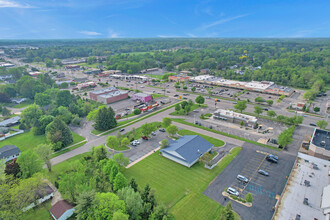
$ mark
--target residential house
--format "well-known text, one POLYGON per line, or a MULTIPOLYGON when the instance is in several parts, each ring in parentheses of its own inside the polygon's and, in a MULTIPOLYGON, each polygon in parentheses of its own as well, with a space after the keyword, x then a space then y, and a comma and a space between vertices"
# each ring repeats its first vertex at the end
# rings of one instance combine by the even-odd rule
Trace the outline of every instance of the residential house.
POLYGON ((5 159, 5 162, 7 162, 17 158, 20 154, 21 152, 19 148, 17 146, 13 145, 6 145, 0 148, 0 160, 5 159))
POLYGON ((72 216, 74 212, 74 206, 70 204, 70 203, 65 200, 60 200, 51 207, 50 212, 50 213, 54 220, 65 220, 72 216))
POLYGON ((39 205, 40 204, 50 199, 54 196, 54 190, 46 183, 45 183, 35 189, 35 194, 34 198, 37 199, 31 203, 31 204, 24 208, 23 207, 23 212, 24 212, 39 205))

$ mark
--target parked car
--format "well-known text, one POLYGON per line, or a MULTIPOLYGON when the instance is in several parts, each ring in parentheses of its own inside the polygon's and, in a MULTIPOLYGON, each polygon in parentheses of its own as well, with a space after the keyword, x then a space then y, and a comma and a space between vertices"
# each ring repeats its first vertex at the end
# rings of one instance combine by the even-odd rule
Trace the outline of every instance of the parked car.
POLYGON ((141 143, 137 140, 133 140, 131 143, 132 146, 136 146, 140 144, 141 143))
POLYGON ((249 181, 249 179, 242 175, 237 175, 237 179, 243 182, 244 183, 248 183, 249 181))
POLYGON ((123 128, 118 131, 121 132, 125 131, 125 129, 123 128))
POLYGON ((259 168, 258 173, 265 176, 269 176, 269 173, 264 170, 260 169, 259 168))
POLYGON ((180 95, 176 94, 175 93, 174 97, 178 97, 180 95))
POLYGON ((237 104, 237 102, 233 102, 233 104, 237 104))
POLYGON ((187 97, 183 97, 183 99, 187 100, 187 97))
POLYGON ((264 111, 268 111, 268 108, 263 108, 264 111))
POLYGON ((170 93, 170 91, 167 91, 167 93, 170 93))
POLYGON ((156 136, 156 132, 152 132, 151 135, 156 136))
POLYGON ((199 111, 198 110, 194 110, 192 111, 198 113, 199 111))
POLYGON ((314 123, 310 123, 310 126, 318 126, 314 123))
POLYGON ((278 163, 278 157, 274 155, 268 155, 266 158, 266 160, 274 163, 278 163))
POLYGON ((143 135, 144 136, 141 136, 142 139, 147 140, 148 140, 148 137, 143 135))
POLYGON ((228 187, 227 192, 230 194, 237 196, 239 196, 239 192, 235 189, 231 187, 228 187))
POLYGON ((165 128, 160 128, 159 131, 162 132, 166 132, 165 128))

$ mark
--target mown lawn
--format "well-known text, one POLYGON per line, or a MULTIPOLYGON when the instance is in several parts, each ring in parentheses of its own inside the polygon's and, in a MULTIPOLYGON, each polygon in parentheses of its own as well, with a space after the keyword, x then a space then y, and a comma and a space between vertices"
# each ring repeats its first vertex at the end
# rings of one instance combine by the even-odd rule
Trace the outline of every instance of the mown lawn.
POLYGON ((47 200, 49 201, 43 203, 32 209, 28 211, 23 214, 22 219, 27 220, 51 220, 52 218, 49 211, 51 207, 51 200, 47 200))
POLYGON ((167 97, 167 96, 160 94, 152 94, 153 99, 156 99, 162 97, 167 97))
MULTIPOLYGON (((29 132, 23 133, 6 139, 0 142, 0 148, 4 146, 5 145, 15 145, 23 152, 30 149, 34 149, 36 147, 40 144, 47 143, 47 141, 45 135, 40 135, 34 136, 32 132, 30 130, 29 132)), ((73 139, 73 144, 83 141, 85 138, 73 132, 72 131, 73 139)))
POLYGON ((238 154, 241 150, 241 148, 237 147, 232 150, 230 154, 226 155, 216 167, 211 170, 206 169, 199 162, 190 168, 185 167, 159 155, 159 151, 153 154, 131 167, 123 171, 126 176, 130 179, 134 177, 142 189, 148 182, 153 190, 154 189, 157 197, 160 202, 167 206, 177 219, 216 219, 221 212, 222 208, 219 204, 205 196, 202 193, 214 178, 221 173, 224 169, 238 154))
POLYGON ((224 145, 224 141, 214 138, 198 133, 188 130, 184 129, 180 129, 182 130, 179 130, 178 134, 183 136, 184 135, 198 135, 202 137, 206 140, 212 144, 213 144, 214 147, 220 147, 224 145))

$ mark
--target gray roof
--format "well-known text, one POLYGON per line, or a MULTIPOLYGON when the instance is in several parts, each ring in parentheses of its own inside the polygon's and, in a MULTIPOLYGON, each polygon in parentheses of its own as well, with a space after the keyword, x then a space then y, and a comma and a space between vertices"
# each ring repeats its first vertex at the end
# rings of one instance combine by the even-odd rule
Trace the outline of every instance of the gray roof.
POLYGON ((21 152, 18 147, 17 147, 14 145, 6 145, 0 148, 0 159, 10 157, 8 156, 12 156, 20 153, 21 152))
POLYGON ((193 162, 206 152, 210 150, 213 146, 213 145, 200 136, 198 135, 186 135, 175 141, 170 141, 170 143, 168 147, 163 148, 160 152, 164 152, 173 156, 190 164, 191 163, 193 162))
POLYGON ((325 130, 318 129, 316 128, 314 132, 314 134, 312 138, 312 143, 318 147, 324 148, 326 150, 330 150, 330 132, 325 130))
POLYGON ((136 93, 133 95, 141 97, 145 97, 152 96, 150 94, 140 93, 136 93))
POLYGON ((0 127, 5 127, 9 125, 18 123, 20 119, 20 118, 19 116, 15 116, 15 117, 5 120, 1 122, 0 123, 0 127))

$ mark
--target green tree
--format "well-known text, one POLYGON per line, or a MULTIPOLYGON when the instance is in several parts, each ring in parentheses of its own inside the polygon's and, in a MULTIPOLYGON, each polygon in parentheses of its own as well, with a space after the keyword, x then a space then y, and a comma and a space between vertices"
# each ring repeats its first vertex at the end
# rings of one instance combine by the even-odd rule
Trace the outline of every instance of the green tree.
POLYGON ((175 70, 174 69, 174 64, 172 63, 168 63, 166 66, 166 70, 169 71, 175 70))
POLYGON ((242 122, 241 120, 240 125, 243 126, 245 125, 243 120, 242 122))
POLYGON ((196 97, 195 102, 199 104, 199 105, 204 104, 205 100, 203 96, 200 95, 196 97))
POLYGON ((175 111, 177 112, 181 110, 181 108, 180 104, 176 104, 178 105, 175 105, 175 111))
POLYGON ((244 101, 238 101, 237 104, 234 105, 234 108, 238 110, 242 113, 247 107, 247 103, 244 99, 244 101))
POLYGON ((93 215, 93 204, 95 196, 95 192, 93 191, 90 191, 86 192, 81 192, 77 200, 77 205, 75 208, 75 212, 77 215, 77 219, 80 220, 84 220, 92 217, 93 215))
POLYGON ((192 87, 191 90, 193 92, 197 91, 196 90, 196 87, 192 87))
POLYGON ((111 107, 108 108, 104 107, 100 107, 95 117, 94 124, 95 129, 101 131, 103 131, 111 129, 117 126, 117 122, 114 116, 116 115, 111 107))
POLYGON ((125 157, 123 153, 119 153, 114 155, 113 156, 113 160, 120 166, 126 167, 129 163, 129 158, 125 157))
POLYGON ((141 110, 137 108, 136 109, 135 108, 133 112, 134 114, 135 115, 139 115, 141 112, 141 110))
POLYGON ((170 125, 171 125, 172 121, 170 118, 166 117, 165 118, 164 117, 162 121, 162 125, 165 129, 166 128, 170 125))
POLYGON ((184 90, 187 90, 187 86, 185 84, 183 87, 184 90))
POLYGON ((109 177, 109 181, 112 183, 114 183, 114 181, 116 177, 119 172, 119 167, 117 163, 114 163, 111 168, 111 171, 109 177))
POLYGON ((321 128, 321 129, 325 129, 327 127, 328 123, 329 122, 322 120, 320 120, 316 122, 317 126, 321 128))
POLYGON ((260 97, 256 97, 255 100, 255 102, 265 102, 264 98, 260 97))
POLYGON ((115 149, 119 147, 120 145, 118 138, 115 136, 108 136, 106 142, 107 146, 112 149, 115 149))
POLYGON ((166 128, 167 133, 173 136, 174 135, 178 132, 178 129, 176 125, 171 125, 166 128))
POLYGON ((162 149, 163 148, 164 148, 168 146, 169 145, 169 141, 167 139, 163 139, 162 141, 161 139, 161 145, 160 143, 162 149))
POLYGON ((109 192, 106 193, 97 193, 94 200, 93 205, 94 214, 92 218, 90 219, 112 219, 114 214, 118 211, 121 211, 122 213, 126 213, 125 201, 119 199, 119 198, 116 194, 109 192))
POLYGON ((267 111, 267 115, 270 117, 276 117, 276 112, 272 110, 271 111, 267 111))
POLYGON ((10 114, 10 110, 8 108, 4 107, 2 107, 2 115, 5 116, 9 116, 10 114))
POLYGON ((130 143, 127 137, 124 137, 121 141, 121 146, 128 146, 130 143))
POLYGON ((34 98, 35 104, 39 105, 40 106, 45 106, 50 104, 51 102, 51 96, 49 94, 41 93, 36 93, 34 98))
POLYGON ((234 214, 232 210, 231 202, 232 201, 228 202, 223 212, 222 217, 221 219, 224 220, 234 220, 235 218, 234 214))
POLYGON ((269 106, 273 105, 274 101, 273 103, 273 100, 266 100, 266 101, 269 106))
POLYGON ((17 163, 18 163, 20 167, 21 173, 22 178, 26 178, 25 179, 30 177, 34 174, 42 170, 42 166, 43 164, 38 155, 32 150, 28 150, 26 151, 21 153, 21 154, 17 159, 17 163))
POLYGON ((104 145, 100 145, 96 147, 93 147, 92 149, 92 153, 94 160, 98 162, 99 161, 106 159, 108 155, 108 152, 105 146, 104 145))
POLYGON ((261 113, 262 115, 263 109, 262 108, 258 106, 254 106, 254 110, 255 108, 254 113, 255 113, 259 116, 261 113))
POLYGON ((69 107, 70 103, 72 102, 72 98, 70 92, 71 91, 65 90, 61 90, 63 91, 59 91, 56 96, 55 100, 57 105, 60 106, 69 107))
POLYGON ((1 159, 0 160, 0 185, 5 179, 5 169, 6 167, 5 158, 1 159))
MULTIPOLYGON (((53 122, 47 125, 46 130, 45 128, 46 133, 46 137, 49 142, 55 144, 59 142, 61 142, 61 146, 59 146, 61 149, 61 147, 65 147, 67 146, 73 142, 73 138, 72 133, 68 126, 61 120, 57 118, 54 118, 53 122)), ((57 148, 59 147, 55 147, 55 151, 60 149, 57 148)))
POLYGON ((316 107, 312 110, 314 110, 314 112, 319 112, 320 111, 320 107, 316 107))
POLYGON ((142 213, 143 209, 143 202, 141 198, 140 193, 135 191, 134 189, 129 186, 130 187, 121 188, 123 189, 119 190, 117 194, 120 199, 125 201, 126 207, 127 207, 127 211, 130 217, 130 219, 138 219, 139 215, 142 213))
POLYGON ((70 123, 72 118, 72 114, 68 109, 67 107, 61 106, 57 108, 57 117, 63 121, 67 124, 69 124, 70 123))
POLYGON ((141 131, 143 135, 148 136, 156 129, 154 124, 152 123, 146 123, 141 126, 141 131))
POLYGON ((138 184, 137 184, 135 179, 133 178, 132 178, 129 184, 129 186, 133 189, 134 189, 135 192, 138 192, 138 184))
POLYGON ((128 184, 128 182, 124 175, 120 172, 116 175, 116 176, 113 183, 113 188, 115 192, 127 186, 128 184))
POLYGON ((129 215, 125 214, 120 210, 118 211, 116 211, 113 215, 113 216, 112 220, 127 220, 129 219, 129 215))
POLYGON ((246 194, 245 199, 247 202, 252 203, 253 199, 252 195, 253 194, 250 193, 246 194))
POLYGON ((32 104, 34 105, 31 105, 22 111, 21 118, 21 123, 24 123, 27 127, 31 127, 37 125, 39 119, 43 114, 42 110, 40 109, 38 105, 32 104))
POLYGON ((50 173, 51 169, 51 161, 50 163, 51 155, 52 155, 54 151, 52 149, 50 145, 45 144, 41 144, 37 146, 36 150, 35 150, 37 154, 38 154, 40 159, 45 163, 50 173))

